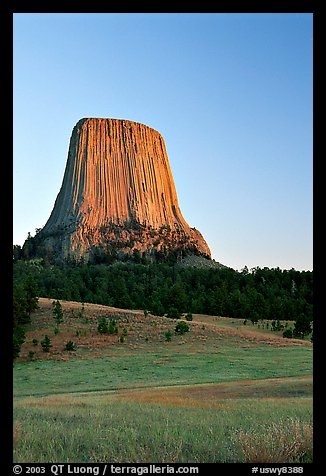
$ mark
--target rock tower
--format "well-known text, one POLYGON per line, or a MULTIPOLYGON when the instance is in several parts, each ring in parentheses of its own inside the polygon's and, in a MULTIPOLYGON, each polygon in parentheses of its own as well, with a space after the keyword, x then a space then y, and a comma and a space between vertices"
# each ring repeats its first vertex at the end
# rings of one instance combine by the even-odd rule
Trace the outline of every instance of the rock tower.
POLYGON ((145 255, 160 258, 172 252, 183 254, 200 254, 210 257, 209 247, 199 231, 190 227, 182 216, 163 138, 157 131, 145 125, 128 120, 91 118, 85 118, 78 121, 72 131, 66 167, 61 188, 57 197, 51 214, 43 229, 34 237, 35 245, 38 255, 45 254, 57 259, 91 260, 108 259, 125 255, 137 257, 145 255))

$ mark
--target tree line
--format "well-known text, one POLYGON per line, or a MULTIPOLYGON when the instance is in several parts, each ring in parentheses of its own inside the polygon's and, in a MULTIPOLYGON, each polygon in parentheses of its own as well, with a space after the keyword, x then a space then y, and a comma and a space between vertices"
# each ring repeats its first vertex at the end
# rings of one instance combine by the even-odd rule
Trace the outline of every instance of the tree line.
MULTIPOLYGON (((14 296, 20 294, 28 302, 27 293, 53 299, 68 300, 101 304, 126 309, 145 309, 156 315, 179 313, 197 313, 247 319, 257 323, 259 319, 280 320, 297 320, 299 316, 311 322, 313 313, 313 271, 283 270, 279 268, 254 268, 249 271, 246 267, 240 271, 225 267, 199 269, 194 267, 182 268, 177 264, 157 263, 147 264, 118 262, 110 265, 100 264, 85 264, 77 266, 64 266, 45 265, 40 259, 27 261, 14 260, 14 296)), ((30 306, 15 320, 19 323, 28 317, 31 311, 30 306)))

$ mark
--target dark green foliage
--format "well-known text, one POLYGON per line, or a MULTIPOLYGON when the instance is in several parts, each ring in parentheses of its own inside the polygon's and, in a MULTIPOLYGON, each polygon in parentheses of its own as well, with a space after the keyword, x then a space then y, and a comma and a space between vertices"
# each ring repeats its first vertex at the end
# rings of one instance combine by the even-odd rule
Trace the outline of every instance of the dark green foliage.
POLYGON ((167 330, 164 335, 165 335, 165 338, 167 342, 170 342, 172 337, 172 332, 171 330, 167 330))
POLYGON ((114 319, 110 319, 108 331, 109 334, 118 334, 118 327, 115 320, 114 319))
POLYGON ((99 333, 103 334, 107 334, 109 333, 109 329, 107 321, 108 320, 104 317, 103 317, 98 320, 98 326, 97 328, 99 333))
MULTIPOLYGON (((187 294, 183 284, 179 279, 176 283, 164 290, 164 298, 170 309, 172 308, 177 310, 180 314, 187 308, 187 294)), ((175 272, 173 270, 173 279, 176 279, 175 272)))
POLYGON ((22 257, 22 247, 19 245, 14 245, 13 248, 13 261, 15 262, 21 259, 22 257))
POLYGON ((119 338, 120 343, 123 343, 124 342, 126 337, 127 337, 127 330, 125 326, 122 331, 122 333, 120 337, 119 338))
POLYGON ((33 338, 32 342, 34 346, 37 346, 38 344, 38 340, 35 338, 33 338))
POLYGON ((82 306, 80 311, 78 313, 78 317, 81 319, 88 319, 84 317, 85 315, 85 311, 84 302, 82 302, 82 306))
POLYGON ((311 323, 307 316, 303 313, 298 316, 298 317, 295 323, 295 325, 293 331, 293 336, 295 337, 304 338, 304 337, 312 332, 311 323))
POLYGON ((20 325, 16 325, 14 329, 13 336, 13 358, 14 360, 19 357, 21 347, 25 340, 25 334, 24 330, 20 325))
POLYGON ((59 324, 63 322, 63 312, 62 307, 60 301, 57 300, 52 302, 53 313, 57 324, 59 324))
POLYGON ((181 335, 189 331, 189 326, 185 321, 182 321, 178 322, 175 328, 175 333, 181 335))
POLYGON ((45 335, 43 340, 41 342, 42 350, 45 352, 49 352, 51 347, 52 347, 51 341, 48 335, 45 335))
MULTIPOLYGON (((210 314, 250 320, 257 322, 262 319, 271 321, 296 320, 300 314, 304 314, 312 322, 313 294, 313 272, 263 268, 245 269, 239 272, 229 268, 206 269, 192 268, 179 268, 177 264, 157 263, 147 264, 127 262, 119 262, 112 264, 99 264, 54 266, 18 260, 14 262, 14 286, 16 294, 25 288, 27 277, 33 278, 38 291, 38 295, 57 300, 61 299, 102 304, 127 309, 147 309, 154 315, 164 315, 170 307, 176 309, 179 314, 185 313, 190 309, 192 313, 210 314)), ((20 312, 16 301, 16 314, 20 312)))
POLYGON ((33 276, 29 275, 23 279, 19 280, 14 279, 13 294, 13 318, 14 326, 17 324, 25 324, 30 322, 30 316, 32 312, 36 310, 38 306, 37 287, 33 276))
POLYGON ((259 320, 259 314, 254 310, 250 312, 250 321, 253 323, 251 324, 256 324, 259 320))
POLYGON ((289 329, 289 328, 285 330, 282 335, 283 335, 284 338, 293 338, 293 334, 292 329, 289 329))
POLYGON ((14 277, 13 292, 13 358, 14 360, 19 357, 21 347, 25 340, 25 335, 24 326, 31 321, 31 313, 38 308, 37 287, 33 275, 27 272, 26 274, 14 277))
POLYGON ((73 340, 72 342, 71 340, 67 342, 65 346, 65 350, 70 351, 76 351, 77 347, 73 342, 73 340))
POLYGON ((164 316, 165 312, 165 310, 163 306, 159 300, 154 300, 150 307, 151 311, 152 314, 158 316, 164 316))
POLYGON ((175 319, 179 319, 181 315, 177 308, 176 308, 172 306, 168 309, 167 316, 168 318, 175 319))
POLYGON ((98 332, 104 334, 118 334, 118 327, 116 323, 115 319, 110 319, 108 325, 107 319, 104 317, 103 317, 99 319, 98 324, 98 332))
POLYGON ((185 317, 186 317, 187 322, 188 321, 192 321, 193 319, 192 313, 188 312, 185 317))
POLYGON ((26 280, 24 288, 25 288, 26 302, 26 310, 28 314, 30 314, 38 308, 37 286, 35 281, 33 277, 29 276, 26 280))

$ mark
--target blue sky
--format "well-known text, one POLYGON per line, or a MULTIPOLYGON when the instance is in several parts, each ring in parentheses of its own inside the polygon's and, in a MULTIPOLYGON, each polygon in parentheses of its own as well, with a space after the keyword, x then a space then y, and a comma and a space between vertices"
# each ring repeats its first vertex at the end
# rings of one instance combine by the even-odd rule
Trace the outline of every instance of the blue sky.
POLYGON ((14 14, 14 202, 14 244, 23 244, 28 232, 44 226, 49 217, 62 182, 72 127, 82 117, 107 117, 134 120, 158 130, 164 138, 182 212, 188 223, 201 231, 209 245, 214 259, 236 269, 268 266, 312 270, 312 47, 312 14, 287 13, 277 14, 162 13, 46 14, 14 14))

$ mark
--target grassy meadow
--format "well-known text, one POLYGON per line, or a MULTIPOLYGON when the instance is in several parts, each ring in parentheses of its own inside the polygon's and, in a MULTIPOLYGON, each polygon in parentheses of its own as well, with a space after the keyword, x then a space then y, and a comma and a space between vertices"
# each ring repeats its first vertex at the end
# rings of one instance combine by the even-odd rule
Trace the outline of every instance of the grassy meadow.
POLYGON ((312 345, 309 340, 285 339, 262 323, 259 328, 241 320, 197 315, 189 322, 190 332, 179 336, 173 332, 177 321, 147 315, 140 311, 124 311, 97 305, 63 302, 64 322, 57 325, 53 317, 50 299, 40 299, 39 308, 32 317, 20 355, 14 365, 14 462, 121 462, 125 463, 148 462, 182 463, 197 462, 312 462, 312 345), (97 323, 100 316, 115 317, 118 325, 118 335, 98 334, 97 323), (50 336, 52 346, 49 352, 43 352, 39 343, 46 334, 50 336), (70 339, 77 346, 75 351, 63 350, 70 339), (167 342, 165 332, 172 330, 172 340, 167 342))

